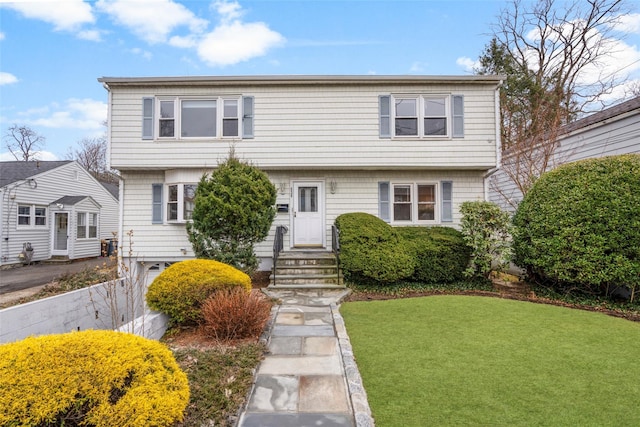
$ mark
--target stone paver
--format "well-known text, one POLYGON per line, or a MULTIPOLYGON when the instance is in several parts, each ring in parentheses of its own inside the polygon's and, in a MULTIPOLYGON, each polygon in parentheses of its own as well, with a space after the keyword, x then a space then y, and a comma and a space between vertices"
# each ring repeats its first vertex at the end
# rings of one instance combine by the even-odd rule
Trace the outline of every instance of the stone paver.
POLYGON ((246 407, 239 420, 238 427, 306 427, 365 427, 374 425, 361 381, 342 319, 336 306, 344 295, 344 291, 323 292, 306 294, 286 289, 279 294, 266 292, 269 296, 280 299, 281 304, 274 309, 269 331, 266 336, 269 352, 257 370, 253 389, 246 407))

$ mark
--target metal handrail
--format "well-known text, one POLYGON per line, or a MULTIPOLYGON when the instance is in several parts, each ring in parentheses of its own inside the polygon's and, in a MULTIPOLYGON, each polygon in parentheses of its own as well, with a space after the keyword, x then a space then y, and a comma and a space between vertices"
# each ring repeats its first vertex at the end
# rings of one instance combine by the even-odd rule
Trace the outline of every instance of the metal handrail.
POLYGON ((272 266, 273 283, 275 286, 276 282, 276 266, 280 253, 283 249, 284 245, 284 235, 287 231, 287 227, 282 225, 278 225, 276 229, 273 248, 273 268, 272 266))
POLYGON ((336 225, 332 225, 332 251, 336 257, 337 267, 337 272, 338 286, 340 286, 340 247, 339 234, 339 230, 336 225))

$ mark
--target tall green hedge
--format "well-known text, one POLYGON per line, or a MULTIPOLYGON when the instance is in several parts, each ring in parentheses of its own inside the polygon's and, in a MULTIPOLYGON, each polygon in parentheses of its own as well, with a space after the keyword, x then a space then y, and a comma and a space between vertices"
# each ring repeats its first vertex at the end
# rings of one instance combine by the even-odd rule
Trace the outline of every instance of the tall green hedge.
POLYGON ((640 283, 640 155, 622 155, 581 161, 563 165, 552 171, 543 174, 526 195, 519 206, 514 219, 515 230, 514 237, 515 262, 520 266, 526 268, 532 277, 550 280, 559 284, 566 283, 576 284, 587 290, 608 289, 622 284, 634 288, 640 283))
POLYGON ((469 261, 469 249, 464 242, 461 233, 454 229, 445 227, 393 227, 373 215, 362 213, 347 213, 339 216, 335 222, 340 231, 341 255, 341 265, 347 279, 364 284, 368 282, 383 283, 390 283, 407 280, 425 283, 448 283, 462 279, 464 271, 469 261))
POLYGON ((464 272, 469 262, 470 248, 466 245, 460 232, 452 228, 446 227, 398 227, 397 230, 404 240, 405 244, 411 249, 414 258, 415 269, 411 279, 417 282, 434 284, 438 283, 443 284, 458 281, 464 279, 464 272))
POLYGON ((370 280, 381 283, 390 283, 410 277, 414 271, 414 262, 412 254, 406 245, 401 245, 401 239, 396 230, 380 219, 372 215, 364 213, 347 213, 336 218, 335 223, 340 232, 341 255, 340 256, 341 266, 347 278, 359 281, 370 280))

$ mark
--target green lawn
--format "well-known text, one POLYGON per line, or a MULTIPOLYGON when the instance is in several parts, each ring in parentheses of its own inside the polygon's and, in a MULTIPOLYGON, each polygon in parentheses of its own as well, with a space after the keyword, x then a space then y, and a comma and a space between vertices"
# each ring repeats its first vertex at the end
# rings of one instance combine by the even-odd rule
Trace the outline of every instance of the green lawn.
POLYGON ((402 426, 482 425, 561 426, 640 426, 640 324, 600 314, 546 305, 494 298, 463 296, 433 296, 421 298, 345 303, 341 308, 377 427, 402 426))

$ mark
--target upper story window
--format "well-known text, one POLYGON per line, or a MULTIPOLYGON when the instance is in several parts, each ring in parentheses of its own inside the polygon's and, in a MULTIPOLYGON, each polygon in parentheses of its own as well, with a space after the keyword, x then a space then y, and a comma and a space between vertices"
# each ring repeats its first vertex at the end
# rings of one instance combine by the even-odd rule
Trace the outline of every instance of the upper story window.
POLYGON ((455 138, 464 136, 464 108, 462 95, 384 95, 379 97, 379 117, 380 137, 385 138, 395 137, 400 138, 408 137, 419 138, 455 138))
POLYGON ((220 97, 200 98, 178 97, 143 98, 142 123, 143 139, 155 139, 154 134, 159 139, 179 139, 202 138, 214 139, 225 138, 253 138, 253 97, 220 97))
POLYGON ((39 206, 31 205, 18 205, 18 227, 47 227, 47 208, 39 206))

